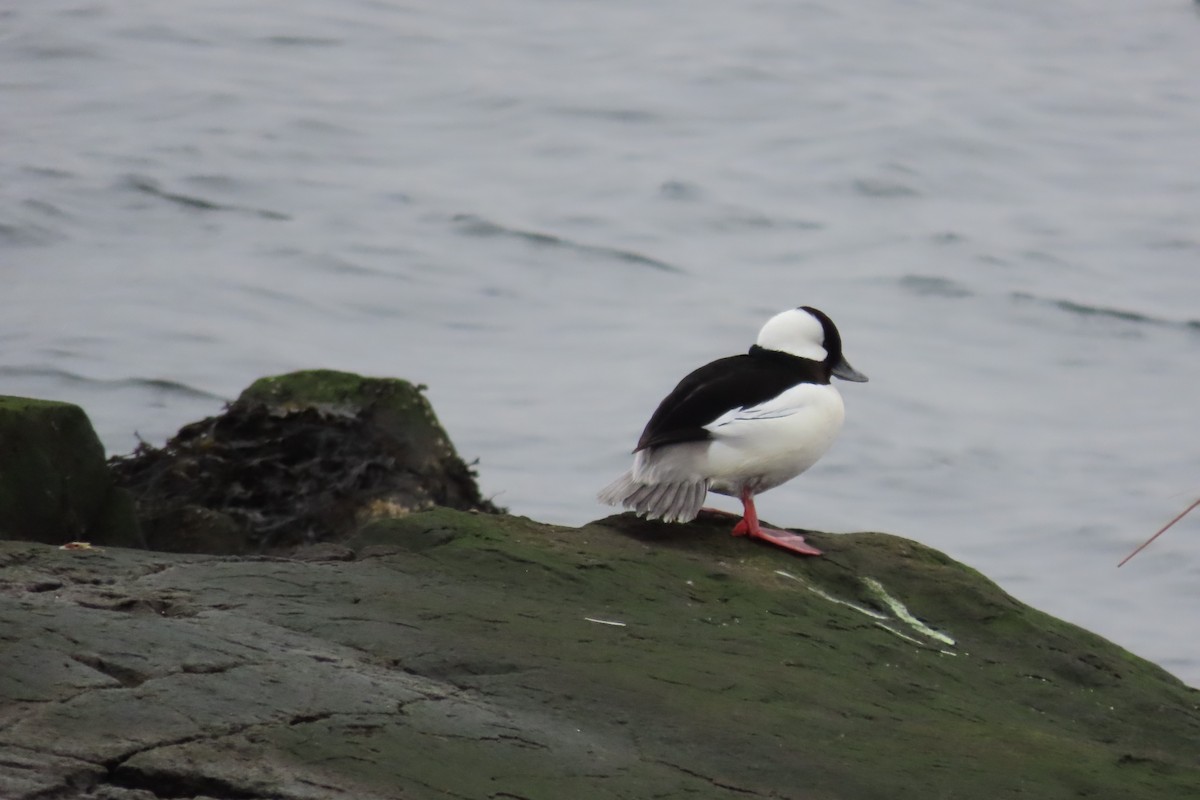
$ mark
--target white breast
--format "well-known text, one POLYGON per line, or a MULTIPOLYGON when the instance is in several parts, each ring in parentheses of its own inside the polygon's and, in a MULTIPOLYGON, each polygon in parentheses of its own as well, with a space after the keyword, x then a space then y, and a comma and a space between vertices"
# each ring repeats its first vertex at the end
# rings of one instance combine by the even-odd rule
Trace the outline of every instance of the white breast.
POLYGON ((736 496, 747 485, 756 493, 775 487, 797 476, 817 462, 833 443, 844 422, 844 404, 836 388, 828 384, 800 384, 757 406, 732 410, 704 427, 714 435, 706 454, 704 470, 712 481, 712 491, 736 496))

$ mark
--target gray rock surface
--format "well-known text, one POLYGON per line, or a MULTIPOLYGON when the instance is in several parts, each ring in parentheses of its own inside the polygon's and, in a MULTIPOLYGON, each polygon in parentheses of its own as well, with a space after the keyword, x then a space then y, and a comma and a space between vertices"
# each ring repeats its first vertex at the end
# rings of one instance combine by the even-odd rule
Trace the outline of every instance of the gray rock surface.
POLYGON ((914 542, 882 534, 808 535, 827 555, 805 560, 727 534, 733 520, 709 514, 688 525, 661 525, 621 515, 571 530, 501 514, 483 499, 417 386, 319 370, 258 381, 223 415, 185 427, 166 447, 115 460, 115 469, 138 494, 146 537, 108 471, 86 415, 73 405, 0 398, 0 534, 50 543, 0 540, 0 800, 306 800, 314 798, 486 799, 802 798, 808 800, 927 800, 931 798, 1200 798, 1200 693, 1109 642, 1019 603, 976 572, 914 542), (64 550, 54 544, 81 539, 98 546, 64 550), (166 553, 107 546, 143 542, 166 553))
POLYGON ((112 548, 68 551, 33 543, 0 542, 0 796, 7 799, 294 798, 813 798, 1180 798, 1200 796, 1200 696, 1170 675, 1093 635, 1022 605, 973 571, 911 541, 875 534, 810 537, 829 555, 806 561, 727 535, 728 519, 704 517, 688 526, 660 526, 620 516, 572 530, 511 517, 438 510, 370 524, 343 545, 319 545, 284 558, 168 554, 112 548))

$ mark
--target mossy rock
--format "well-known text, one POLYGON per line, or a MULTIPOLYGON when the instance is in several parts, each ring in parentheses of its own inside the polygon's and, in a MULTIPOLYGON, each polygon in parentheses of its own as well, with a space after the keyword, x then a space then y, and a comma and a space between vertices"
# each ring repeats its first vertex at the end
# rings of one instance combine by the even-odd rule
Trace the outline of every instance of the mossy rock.
MULTIPOLYGON (((365 377, 357 374, 331 370, 309 370, 258 379, 242 392, 234 403, 234 408, 266 407, 278 414, 294 413, 312 409, 331 415, 362 418, 397 445, 404 447, 409 463, 420 469, 438 469, 448 460, 459 460, 451 441, 422 392, 424 387, 402 379, 365 377)), ((446 502, 442 505, 457 506, 455 502, 446 502)))
POLYGON ((728 534, 732 520, 708 514, 685 526, 650 523, 621 514, 574 530, 510 516, 438 509, 375 522, 317 558, 236 558, 137 552, 118 548, 72 552, 23 543, 0 543, 0 717, 0 796, 23 800, 69 797, 103 800, 124 796, 389 800, 396 798, 498 798, 612 800, 659 798, 846 800, 965 798, 1157 800, 1200 797, 1200 693, 1108 641, 1023 605, 975 571, 915 542, 878 533, 808 536, 828 555, 807 560, 728 534))
POLYGON ((394 654, 404 669, 532 706, 538 699, 579 719, 603 720, 633 733, 645 761, 676 765, 681 775, 710 777, 710 796, 829 798, 1027 797, 1046 798, 1096 797, 1149 798, 1200 796, 1200 694, 1160 668, 1093 634, 1024 605, 973 569, 916 542, 886 534, 805 535, 827 555, 806 560, 727 534, 733 520, 708 513, 689 525, 666 525, 619 515, 573 530, 510 517, 492 518, 440 510, 371 524, 347 543, 369 558, 413 553, 452 583, 473 586, 471 598, 452 592, 457 608, 439 608, 436 591, 429 591, 398 619, 437 619, 438 635, 424 638, 420 654, 394 654))
POLYGON ((56 544, 77 541, 136 547, 142 539, 129 495, 115 486, 105 462, 104 450, 85 412, 76 405, 47 400, 0 396, 0 538, 27 540, 56 544))
POLYGON ((112 462, 121 483, 134 493, 150 547, 157 550, 213 553, 280 552, 289 548, 336 540, 353 531, 366 518, 407 514, 437 505, 495 513, 498 509, 480 495, 472 469, 459 457, 420 388, 404 380, 361 377, 351 373, 317 370, 259 379, 220 415, 186 426, 162 448, 146 447, 112 462))

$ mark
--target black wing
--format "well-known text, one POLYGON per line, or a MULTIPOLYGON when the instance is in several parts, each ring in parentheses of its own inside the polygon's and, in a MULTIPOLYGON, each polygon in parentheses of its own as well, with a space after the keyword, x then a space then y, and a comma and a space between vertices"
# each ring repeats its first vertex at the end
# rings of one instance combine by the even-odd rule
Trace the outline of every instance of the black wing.
POLYGON ((729 357, 712 362, 688 374, 659 405, 647 424, 634 452, 668 444, 712 439, 711 433, 703 427, 731 409, 751 407, 777 396, 800 382, 829 383, 828 368, 822 363, 756 347, 749 354, 729 357))

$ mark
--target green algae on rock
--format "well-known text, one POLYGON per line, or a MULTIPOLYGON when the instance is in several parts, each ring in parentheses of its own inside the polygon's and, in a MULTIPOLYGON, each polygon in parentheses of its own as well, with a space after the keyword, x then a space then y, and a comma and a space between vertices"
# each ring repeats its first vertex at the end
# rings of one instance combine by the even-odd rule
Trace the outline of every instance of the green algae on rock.
POLYGON ((78 540, 122 546, 140 546, 142 539, 129 495, 116 487, 105 463, 105 452, 85 412, 77 405, 47 400, 5 396, 0 397, 0 538, 29 540, 57 544, 78 540))
MULTIPOLYGON (((725 518, 705 517, 688 526, 663 526, 622 514, 572 531, 518 521, 489 527, 489 519, 455 521, 440 511, 374 524, 404 541, 435 536, 445 542, 419 552, 478 586, 494 586, 506 612, 492 634, 473 634, 470 620, 447 639, 447 647, 472 651, 475 663, 508 663, 520 675, 536 669, 542 693, 567 695, 598 713, 624 695, 621 716, 642 741, 675 742, 694 758, 686 767, 765 796, 830 797, 1061 797, 1084 796, 1186 796, 1200 789, 1200 693, 1106 640, 1022 604, 975 571, 919 543, 883 534, 828 535, 804 532, 827 556, 802 560, 728 536, 725 518), (514 638, 535 651, 578 652, 578 641, 586 652, 564 670, 517 659, 514 638), (613 631, 584 621, 588 619, 625 623, 613 631)), ((672 747, 662 746, 658 758, 670 760, 672 747)))
POLYGON ((224 553, 275 551, 302 544, 334 540, 346 534, 365 518, 408 513, 437 505, 495 513, 496 507, 480 496, 473 471, 458 455, 419 388, 404 380, 371 378, 327 370, 313 370, 260 379, 250 386, 223 414, 186 426, 161 449, 143 445, 131 456, 114 458, 111 464, 121 483, 134 493, 151 548, 170 551, 224 553))
MULTIPOLYGON (((320 370, 258 381, 220 416, 187 426, 166 446, 114 460, 114 470, 138 493, 153 548, 214 552, 283 552, 288 558, 197 555, 102 548, 70 552, 34 543, 0 543, 0 797, 16 799, 138 800, 173 797, 383 800, 434 797, 638 800, 651 797, 778 798, 825 800, 1118 797, 1133 800, 1200 796, 1200 693, 1102 638, 1023 605, 973 570, 915 542, 883 534, 806 534, 826 555, 804 560, 728 534, 728 519, 705 514, 688 525, 664 525, 620 514, 574 530, 492 512, 416 386, 320 370)), ((0 402, 0 435, 32 460, 16 473, 0 460, 0 519, 19 519, 31 492, 76 503, 66 517, 34 516, 34 530, 100 531, 71 520, 120 520, 120 502, 104 500, 102 452, 81 410, 37 401, 0 402), (42 419, 37 439, 12 420, 42 419), (82 492, 76 472, 96 479, 82 492)))
POLYGON ((573 530, 515 517, 439 509, 371 522, 344 542, 354 560, 248 559, 111 550, 68 553, 31 544, 0 544, 0 614, 0 759, 0 795, 20 800, 48 797, 213 797, 332 798, 519 797, 537 800, 675 797, 846 800, 960 798, 1191 797, 1200 792, 1200 693, 1107 641, 1025 606, 967 567, 915 542, 881 534, 811 535, 828 556, 804 560, 727 535, 728 520, 706 516, 688 525, 662 526, 621 514, 573 530))

